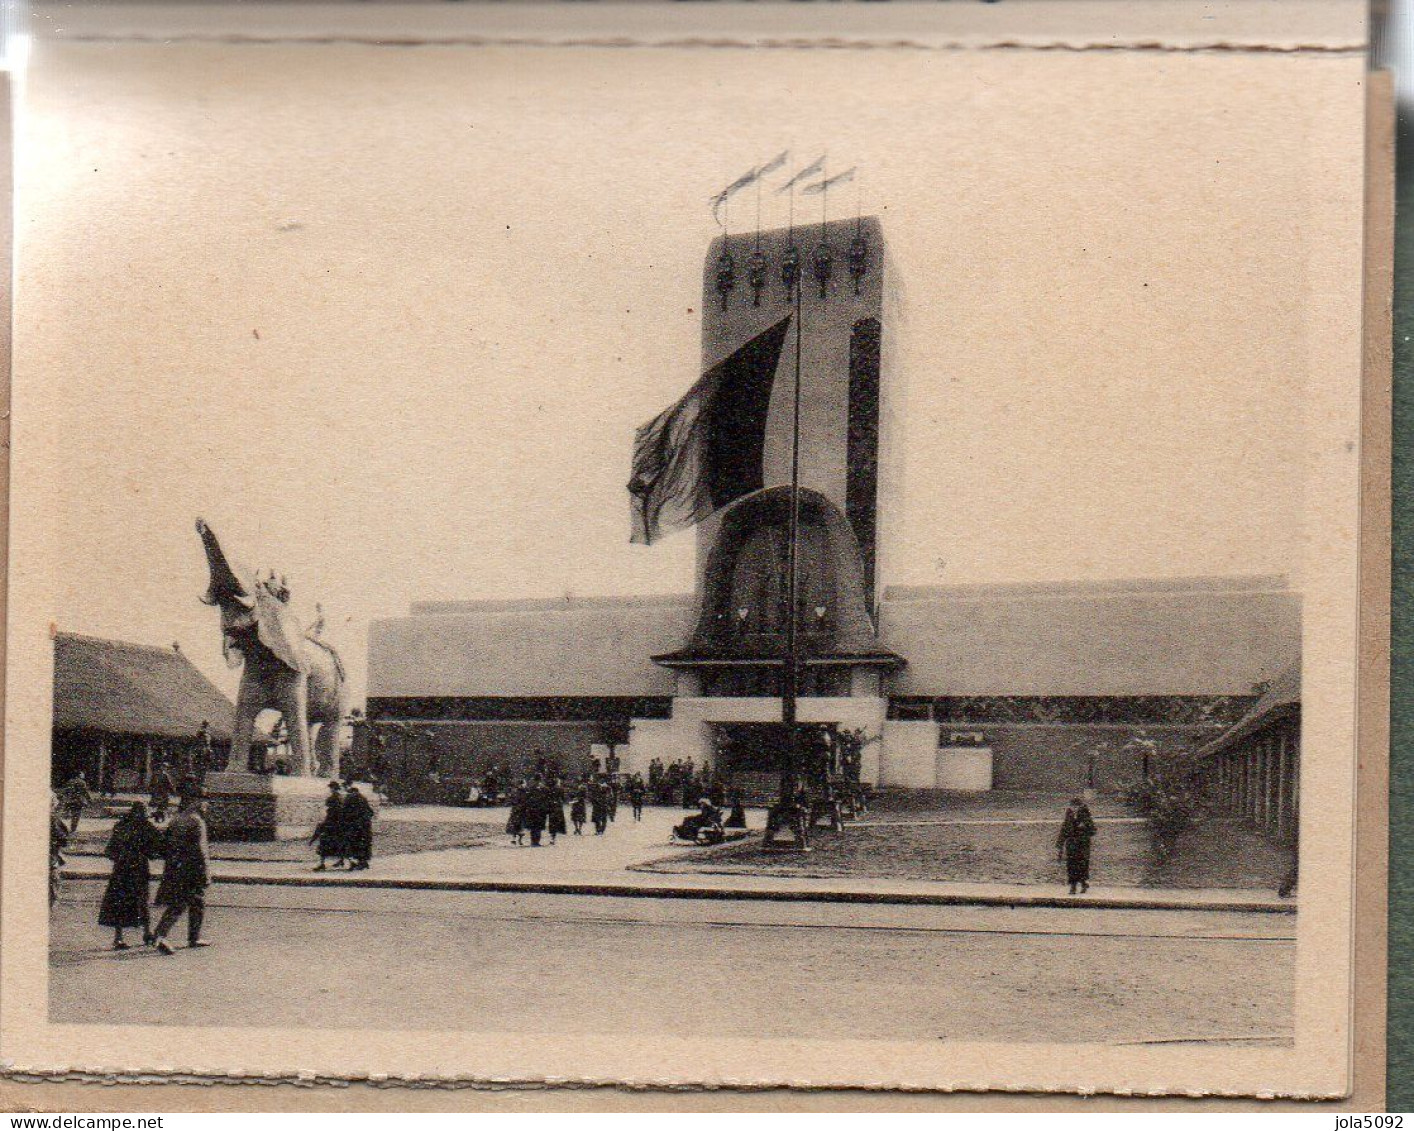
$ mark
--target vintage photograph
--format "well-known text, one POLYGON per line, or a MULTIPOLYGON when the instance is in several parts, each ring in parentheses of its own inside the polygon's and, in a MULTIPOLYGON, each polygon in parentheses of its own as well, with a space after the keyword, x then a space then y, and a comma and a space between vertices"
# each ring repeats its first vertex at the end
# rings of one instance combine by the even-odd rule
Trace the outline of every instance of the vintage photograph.
POLYGON ((1046 52, 64 42, 35 44, 18 176, 20 291, 15 374, 16 539, 5 801, 5 929, 24 917, 32 949, 5 951, 4 1039, 11 1063, 642 1079, 658 1079, 1313 1092, 1343 1087, 1352 804, 1361 211, 1359 56, 1046 52))

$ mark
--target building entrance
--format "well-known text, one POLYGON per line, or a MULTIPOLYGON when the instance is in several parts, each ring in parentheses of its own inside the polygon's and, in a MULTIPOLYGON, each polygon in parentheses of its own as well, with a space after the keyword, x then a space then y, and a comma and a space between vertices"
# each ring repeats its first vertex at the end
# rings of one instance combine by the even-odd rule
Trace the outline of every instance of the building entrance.
MULTIPOLYGON (((781 771, 784 767, 788 742, 786 726, 781 723, 743 723, 730 722, 713 724, 715 734, 716 770, 730 788, 740 789, 745 794, 773 798, 779 788, 781 771)), ((837 726, 832 723, 799 723, 802 764, 811 760, 810 753, 833 750, 832 736, 837 726)))

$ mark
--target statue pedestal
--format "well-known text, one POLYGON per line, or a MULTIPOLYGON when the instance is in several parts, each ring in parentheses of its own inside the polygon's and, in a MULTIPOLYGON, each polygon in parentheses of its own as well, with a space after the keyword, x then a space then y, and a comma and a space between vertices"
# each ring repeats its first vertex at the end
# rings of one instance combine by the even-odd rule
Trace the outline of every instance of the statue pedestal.
MULTIPOLYGON (((326 799, 329 791, 327 778, 224 771, 208 773, 203 781, 208 804, 207 822, 210 839, 230 841, 265 841, 308 838, 324 816, 326 799)), ((357 783, 363 795, 376 810, 380 803, 367 783, 357 783)))

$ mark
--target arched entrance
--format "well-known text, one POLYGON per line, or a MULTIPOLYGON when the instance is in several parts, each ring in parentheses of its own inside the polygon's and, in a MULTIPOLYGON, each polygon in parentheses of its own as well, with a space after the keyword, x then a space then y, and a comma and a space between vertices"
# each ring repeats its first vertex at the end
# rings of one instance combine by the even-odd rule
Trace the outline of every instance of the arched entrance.
MULTIPOLYGON (((644 760, 657 750, 672 751, 668 761, 688 753, 698 765, 711 764, 747 793, 770 799, 778 788, 784 739, 781 693, 787 655, 789 487, 770 487, 744 497, 725 511, 705 568, 693 635, 684 649, 653 658, 682 675, 670 719, 654 725, 636 724, 632 743, 644 760)), ((879 648, 854 534, 838 508, 819 492, 802 488, 799 498, 798 588, 799 722, 828 749, 835 730, 879 735, 888 703, 881 691, 882 675, 904 664, 902 656, 879 648)))
MULTIPOLYGON (((725 512, 705 569, 694 634, 686 649, 653 658, 660 664, 699 675, 705 696, 779 696, 787 643, 790 488, 769 487, 742 498, 725 512)), ((799 490, 797 617, 798 645, 803 664, 801 694, 809 696, 851 695, 855 670, 892 670, 903 658, 878 648, 858 546, 846 519, 826 497, 812 489, 799 490)))

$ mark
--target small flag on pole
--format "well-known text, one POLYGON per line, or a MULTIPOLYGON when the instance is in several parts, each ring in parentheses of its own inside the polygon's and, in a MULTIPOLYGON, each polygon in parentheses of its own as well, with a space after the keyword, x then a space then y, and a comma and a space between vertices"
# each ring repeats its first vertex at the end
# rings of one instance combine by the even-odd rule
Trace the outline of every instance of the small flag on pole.
POLYGON ((786 192, 799 183, 820 173, 824 168, 826 155, 822 154, 818 159, 798 172, 784 184, 775 191, 777 195, 786 192))
POLYGON ((789 151, 783 151, 775 158, 761 167, 757 171, 757 180, 762 179, 777 171, 784 166, 789 157, 789 151))
POLYGON ((856 166, 851 168, 835 176, 808 186, 801 190, 802 195, 813 195, 821 193, 831 187, 852 181, 856 171, 856 166))
POLYGON ((738 178, 717 194, 710 200, 714 222, 721 224, 720 209, 736 193, 776 171, 782 167, 788 159, 790 151, 784 151, 775 158, 763 165, 752 169, 738 178))
POLYGON ((714 222, 721 224, 720 209, 734 194, 758 180, 759 169, 753 168, 734 181, 711 199, 712 213, 714 222))

